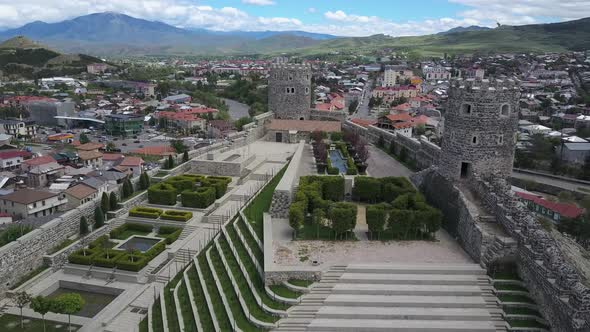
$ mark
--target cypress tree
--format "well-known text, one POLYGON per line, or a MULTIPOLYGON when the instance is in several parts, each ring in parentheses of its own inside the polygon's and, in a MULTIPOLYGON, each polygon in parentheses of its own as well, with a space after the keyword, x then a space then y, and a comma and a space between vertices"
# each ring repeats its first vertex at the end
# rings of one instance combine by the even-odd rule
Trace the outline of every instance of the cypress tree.
POLYGON ((189 158, 188 151, 184 151, 183 156, 183 162, 188 162, 189 160, 189 158))
POLYGON ((110 211, 113 211, 117 210, 118 207, 117 206, 118 202, 117 197, 115 193, 116 192, 111 192, 109 202, 109 207, 110 211))
POLYGON ((168 169, 170 169, 174 168, 174 161, 172 155, 169 155, 168 160, 168 169))
POLYGON ((127 181, 128 185, 129 196, 133 195, 134 191, 134 187, 130 179, 128 177, 127 181))
POLYGON ((95 209, 94 214, 94 221, 95 219, 94 229, 97 229, 104 225, 104 215, 103 211, 100 206, 99 208, 98 205, 95 209))
POLYGON ((89 231, 87 220, 85 216, 82 216, 80 219, 80 234, 83 235, 87 234, 89 231))
POLYGON ((109 210, 109 198, 107 193, 103 191, 101 199, 101 202, 100 206, 103 212, 109 210))

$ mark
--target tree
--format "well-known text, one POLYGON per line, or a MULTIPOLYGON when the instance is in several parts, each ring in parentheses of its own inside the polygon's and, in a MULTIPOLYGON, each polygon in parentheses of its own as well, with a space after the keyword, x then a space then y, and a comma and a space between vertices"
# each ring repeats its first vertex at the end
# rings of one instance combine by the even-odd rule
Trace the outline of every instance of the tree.
POLYGON ((389 146, 389 153, 393 155, 396 155, 396 145, 394 140, 392 139, 389 146))
POLYGON ((86 235, 89 231, 87 220, 85 216, 82 216, 80 219, 80 234, 82 235, 86 235))
POLYGON ((312 215, 312 221, 314 225, 316 228, 316 238, 320 239, 319 238, 319 229, 324 223, 325 217, 326 219, 326 214, 324 210, 320 208, 317 208, 313 210, 312 215))
POLYGON ((104 192, 102 194, 100 207, 101 207, 103 212, 105 212, 109 210, 109 198, 108 193, 104 192))
POLYGON ((94 221, 95 221, 94 225, 94 229, 97 229, 103 226, 104 224, 104 214, 102 208, 97 206, 95 209, 94 214, 94 221))
POLYGON ((172 155, 169 155, 166 163, 166 167, 167 169, 171 169, 174 168, 174 161, 172 155))
POLYGON ((407 152, 406 148, 402 146, 400 150, 400 154, 399 157, 400 161, 405 162, 406 162, 407 158, 407 152))
POLYGON ((108 151, 112 151, 116 149, 116 147, 114 143, 112 142, 108 142, 106 146, 106 150, 108 151))
POLYGON ((68 314, 68 330, 72 331, 71 330, 71 315, 76 313, 80 311, 85 304, 85 302, 79 293, 65 293, 56 298, 54 301, 57 305, 53 308, 59 311, 56 313, 64 314, 68 314))
POLYGON ((366 212, 366 220, 369 230, 372 234, 375 233, 377 234, 377 238, 379 238, 379 234, 383 231, 387 220, 386 204, 379 204, 377 205, 371 205, 367 207, 366 212))
POLYGON ((146 172, 142 172, 140 176, 139 183, 140 190, 146 190, 150 185, 150 181, 148 176, 146 172))
POLYGON ((244 125, 248 124, 252 122, 253 122, 253 118, 249 117, 242 117, 234 122, 234 124, 238 131, 242 131, 244 125))
POLYGON ((359 104, 358 100, 355 100, 351 102, 348 109, 349 113, 349 114, 353 114, 356 110, 359 104))
POLYGON ((114 211, 118 209, 118 200, 116 195, 115 192, 111 192, 109 200, 109 209, 110 211, 114 211))
POLYGON ((183 156, 183 163, 186 162, 190 161, 189 160, 189 156, 188 151, 184 151, 183 156))
POLYGON ((342 202, 332 204, 330 208, 328 214, 328 218, 331 222, 332 229, 337 235, 341 235, 355 228, 356 222, 357 208, 354 204, 342 202))
POLYGON ((19 292, 14 295, 13 300, 15 304, 20 310, 20 318, 21 316, 20 323, 21 329, 24 329, 23 325, 24 325, 23 319, 23 315, 22 310, 23 312, 23 307, 30 303, 31 301, 31 297, 28 293, 24 292, 19 292))
POLYGON ((85 144, 90 142, 90 140, 86 134, 85 133, 81 133, 79 139, 79 140, 81 144, 85 144))
POLYGON ((187 147, 183 142, 182 140, 172 140, 170 144, 173 149, 177 152, 175 153, 181 153, 186 152, 188 148, 187 147))
POLYGON ((424 135, 426 131, 426 129, 425 125, 421 124, 416 127, 416 135, 424 135))
POLYGON ((45 332, 46 328, 44 316, 52 309, 52 303, 53 301, 44 297, 39 295, 40 296, 37 296, 31 300, 31 309, 38 313, 42 316, 43 326, 43 331, 45 332))
POLYGON ((377 146, 381 148, 385 147, 385 141, 383 136, 381 135, 380 135, 377 142, 377 146))

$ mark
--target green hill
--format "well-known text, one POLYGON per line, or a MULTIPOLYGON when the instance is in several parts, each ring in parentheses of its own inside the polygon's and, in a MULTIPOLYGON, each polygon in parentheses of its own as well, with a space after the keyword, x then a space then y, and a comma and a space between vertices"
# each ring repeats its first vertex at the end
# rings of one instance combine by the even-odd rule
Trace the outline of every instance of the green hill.
POLYGON ((340 38, 321 42, 309 47, 288 50, 292 53, 304 55, 316 55, 336 52, 343 53, 370 53, 388 48, 399 50, 412 50, 421 52, 425 55, 439 55, 443 53, 454 53, 495 52, 558 52, 572 50, 577 51, 590 49, 590 17, 579 20, 559 23, 516 26, 502 26, 496 29, 477 31, 469 31, 412 37, 390 37, 383 35, 376 35, 368 37, 340 38))
POLYGON ((51 50, 24 37, 19 36, 8 40, 0 44, 0 69, 4 75, 17 77, 30 78, 58 76, 78 74, 85 71, 88 64, 102 61, 100 59, 86 55, 80 54, 62 54, 55 51, 51 50))

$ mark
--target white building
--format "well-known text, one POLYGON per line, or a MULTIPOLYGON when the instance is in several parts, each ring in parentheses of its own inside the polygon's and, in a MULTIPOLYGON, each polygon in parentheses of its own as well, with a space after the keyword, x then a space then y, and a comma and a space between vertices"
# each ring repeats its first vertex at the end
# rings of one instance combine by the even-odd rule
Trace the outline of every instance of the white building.
POLYGON ((451 77, 451 73, 445 68, 441 66, 438 66, 434 67, 424 67, 423 70, 424 75, 426 80, 449 80, 451 77))

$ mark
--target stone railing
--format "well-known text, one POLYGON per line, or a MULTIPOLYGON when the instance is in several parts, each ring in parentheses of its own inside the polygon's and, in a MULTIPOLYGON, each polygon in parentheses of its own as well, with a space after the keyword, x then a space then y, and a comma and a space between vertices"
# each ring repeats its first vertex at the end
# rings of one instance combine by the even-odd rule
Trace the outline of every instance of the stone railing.
POLYGON ((298 175, 305 146, 305 141, 300 141, 296 150, 283 176, 277 185, 273 194, 270 212, 273 217, 280 218, 286 218, 291 201, 294 195, 294 190, 297 184, 298 175))

